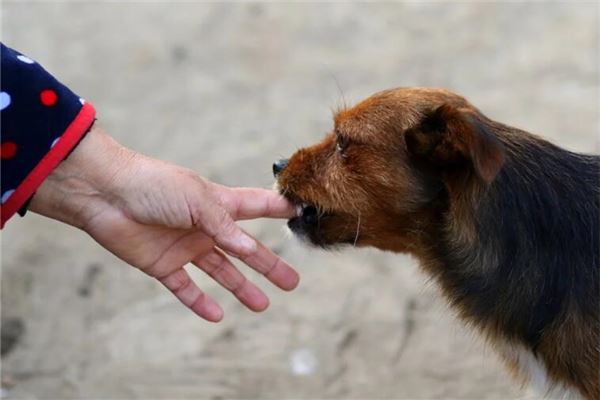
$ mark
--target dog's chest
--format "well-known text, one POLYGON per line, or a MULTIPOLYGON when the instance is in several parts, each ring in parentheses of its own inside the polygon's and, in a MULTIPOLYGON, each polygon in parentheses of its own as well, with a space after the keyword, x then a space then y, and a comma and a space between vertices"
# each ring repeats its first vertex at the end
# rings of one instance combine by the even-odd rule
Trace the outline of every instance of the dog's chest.
POLYGON ((520 345, 506 343, 496 346, 497 349, 509 364, 509 365, 515 369, 518 376, 524 379, 530 390, 535 393, 536 398, 561 399, 580 399, 582 398, 577 390, 567 387, 562 384, 552 380, 548 375, 546 367, 543 361, 537 358, 531 351, 520 345))

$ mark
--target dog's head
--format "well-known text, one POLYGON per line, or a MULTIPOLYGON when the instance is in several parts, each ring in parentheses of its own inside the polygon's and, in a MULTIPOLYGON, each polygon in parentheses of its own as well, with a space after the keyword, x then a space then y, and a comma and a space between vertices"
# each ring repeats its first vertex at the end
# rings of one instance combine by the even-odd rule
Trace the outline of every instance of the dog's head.
POLYGON ((435 223, 434 211, 439 203, 447 202, 450 197, 460 195, 467 185, 487 185, 491 183, 502 166, 504 159, 503 146, 490 130, 490 122, 463 98, 446 90, 418 88, 401 88, 377 93, 352 108, 339 111, 335 116, 334 128, 320 143, 299 150, 288 160, 280 160, 273 165, 280 192, 298 206, 298 216, 288 221, 288 225, 293 232, 317 245, 325 247, 338 244, 370 245, 384 249, 410 251, 411 242, 427 224, 435 223))

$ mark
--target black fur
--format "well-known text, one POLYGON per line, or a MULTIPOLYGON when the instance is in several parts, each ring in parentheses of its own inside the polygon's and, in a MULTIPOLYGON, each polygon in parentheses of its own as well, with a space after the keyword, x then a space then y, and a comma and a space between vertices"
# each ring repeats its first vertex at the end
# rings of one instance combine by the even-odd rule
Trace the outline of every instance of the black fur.
MULTIPOLYGON (((460 248, 452 237, 448 237, 443 226, 438 236, 446 239, 433 241, 439 257, 445 264, 438 277, 443 285, 453 293, 454 300, 467 310, 474 320, 493 325, 507 335, 520 340, 535 351, 545 330, 552 324, 566 318, 567 311, 581 313, 585 320, 600 327, 600 157, 569 152, 540 139, 512 140, 510 135, 521 134, 512 130, 510 134, 498 136, 507 151, 503 167, 485 192, 474 210, 477 242, 470 248, 460 248)), ((497 123, 495 129, 503 131, 502 126, 497 123)))

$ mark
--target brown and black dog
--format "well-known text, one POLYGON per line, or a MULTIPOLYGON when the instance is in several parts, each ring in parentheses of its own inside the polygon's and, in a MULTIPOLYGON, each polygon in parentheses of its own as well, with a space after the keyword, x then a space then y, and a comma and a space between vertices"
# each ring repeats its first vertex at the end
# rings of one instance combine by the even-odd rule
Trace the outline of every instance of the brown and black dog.
POLYGON ((298 206, 298 215, 287 223, 295 234, 318 246, 327 247, 345 244, 413 254, 427 273, 435 277, 447 298, 465 320, 478 328, 500 353, 515 373, 551 396, 579 395, 591 399, 600 399, 600 157, 569 152, 529 133, 491 120, 463 98, 446 90, 422 88, 399 88, 378 93, 351 108, 336 112, 334 129, 318 144, 299 150, 288 160, 280 160, 273 165, 280 192, 298 206))

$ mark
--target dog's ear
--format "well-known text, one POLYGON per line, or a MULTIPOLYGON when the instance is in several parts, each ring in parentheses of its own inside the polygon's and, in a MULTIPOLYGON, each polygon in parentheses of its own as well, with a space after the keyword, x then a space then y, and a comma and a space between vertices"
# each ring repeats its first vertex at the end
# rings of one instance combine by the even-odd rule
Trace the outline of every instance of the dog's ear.
POLYGON ((405 138, 408 151, 413 156, 443 170, 447 168, 460 168, 465 165, 470 166, 478 177, 488 184, 492 182, 500 170, 504 162, 504 146, 488 129, 482 121, 471 111, 446 104, 439 107, 425 116, 419 125, 405 132, 405 138))

